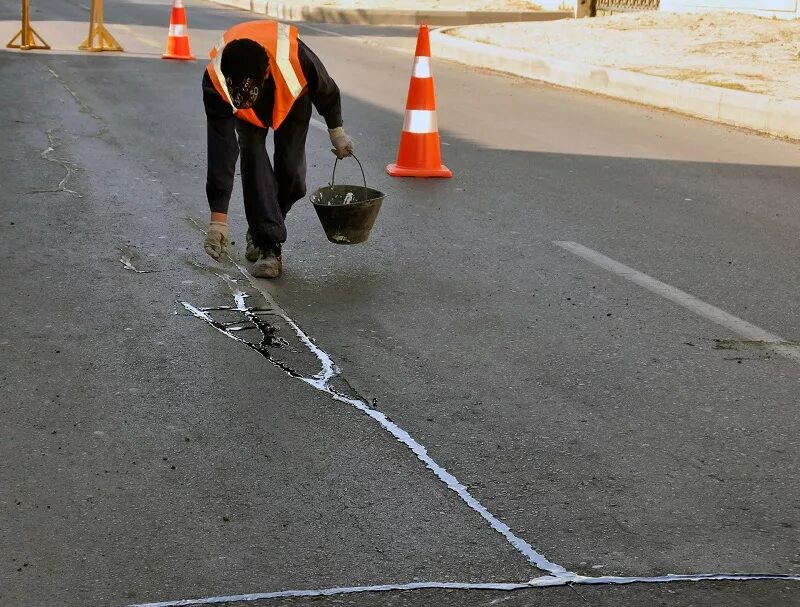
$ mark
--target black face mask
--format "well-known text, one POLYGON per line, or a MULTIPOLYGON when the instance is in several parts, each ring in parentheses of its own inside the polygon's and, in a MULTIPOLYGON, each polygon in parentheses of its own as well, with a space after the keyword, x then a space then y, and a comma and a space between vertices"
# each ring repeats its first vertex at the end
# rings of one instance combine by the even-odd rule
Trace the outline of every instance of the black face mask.
POLYGON ((226 84, 231 96, 231 103, 238 109, 251 109, 257 100, 266 81, 266 77, 262 79, 251 78, 249 77, 235 83, 230 77, 226 77, 226 84))

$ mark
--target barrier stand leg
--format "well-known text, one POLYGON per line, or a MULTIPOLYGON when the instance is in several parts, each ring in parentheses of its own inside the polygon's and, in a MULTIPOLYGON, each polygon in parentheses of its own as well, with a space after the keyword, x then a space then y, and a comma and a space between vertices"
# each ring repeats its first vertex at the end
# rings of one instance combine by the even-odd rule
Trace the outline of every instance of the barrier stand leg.
POLYGON ((122 51, 124 50, 108 31, 103 24, 103 0, 93 0, 90 14, 89 35, 85 41, 77 48, 84 50, 95 52, 106 51, 122 51))
POLYGON ((30 0, 22 0, 22 4, 21 29, 6 46, 8 48, 18 48, 22 50, 42 49, 47 50, 51 48, 31 26, 29 18, 29 4, 30 0), (15 42, 19 39, 19 43, 15 42))

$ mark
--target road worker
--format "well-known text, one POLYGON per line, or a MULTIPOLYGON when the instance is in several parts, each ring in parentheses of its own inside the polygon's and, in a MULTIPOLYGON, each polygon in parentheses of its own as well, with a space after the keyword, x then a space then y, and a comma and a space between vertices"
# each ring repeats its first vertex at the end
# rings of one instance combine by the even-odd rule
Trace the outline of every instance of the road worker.
POLYGON ((203 96, 207 121, 207 139, 208 161, 206 191, 211 213, 209 228, 204 241, 204 250, 215 259, 219 259, 227 252, 228 240, 227 213, 232 192, 237 158, 241 156, 240 165, 245 213, 248 225, 245 256, 254 263, 252 273, 256 277, 275 278, 282 273, 282 246, 287 237, 285 218, 293 204, 306 194, 306 168, 305 145, 313 106, 325 120, 334 154, 340 159, 353 154, 353 141, 344 131, 342 124, 340 90, 318 57, 299 39, 296 27, 272 21, 263 20, 242 23, 229 29, 211 52, 211 60, 203 76, 203 96), (274 157, 271 163, 264 144, 270 127, 274 132, 274 157))

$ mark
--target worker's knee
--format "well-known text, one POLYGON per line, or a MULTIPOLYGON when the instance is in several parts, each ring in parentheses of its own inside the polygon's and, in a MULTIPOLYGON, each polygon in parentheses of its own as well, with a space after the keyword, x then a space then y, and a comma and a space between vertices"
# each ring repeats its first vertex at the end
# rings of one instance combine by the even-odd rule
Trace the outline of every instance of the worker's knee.
POLYGON ((282 206, 289 206, 306 195, 306 188, 305 173, 298 171, 277 173, 276 176, 278 183, 279 201, 282 206))

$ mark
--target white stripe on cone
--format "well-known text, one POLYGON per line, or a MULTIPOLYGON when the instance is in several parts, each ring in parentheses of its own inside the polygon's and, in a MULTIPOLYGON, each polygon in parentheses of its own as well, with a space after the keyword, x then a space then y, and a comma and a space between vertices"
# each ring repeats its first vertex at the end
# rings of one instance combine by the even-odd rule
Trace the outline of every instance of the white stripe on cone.
POLYGON ((186 25, 180 24, 170 24, 169 31, 169 36, 176 37, 187 37, 187 30, 186 25))
POLYGON ((436 112, 428 110, 406 110, 404 120, 403 131, 411 133, 422 134, 438 132, 438 128, 436 112))
POLYGON ((430 58, 426 56, 420 56, 415 58, 412 76, 418 78, 428 78, 432 77, 430 66, 430 58))

